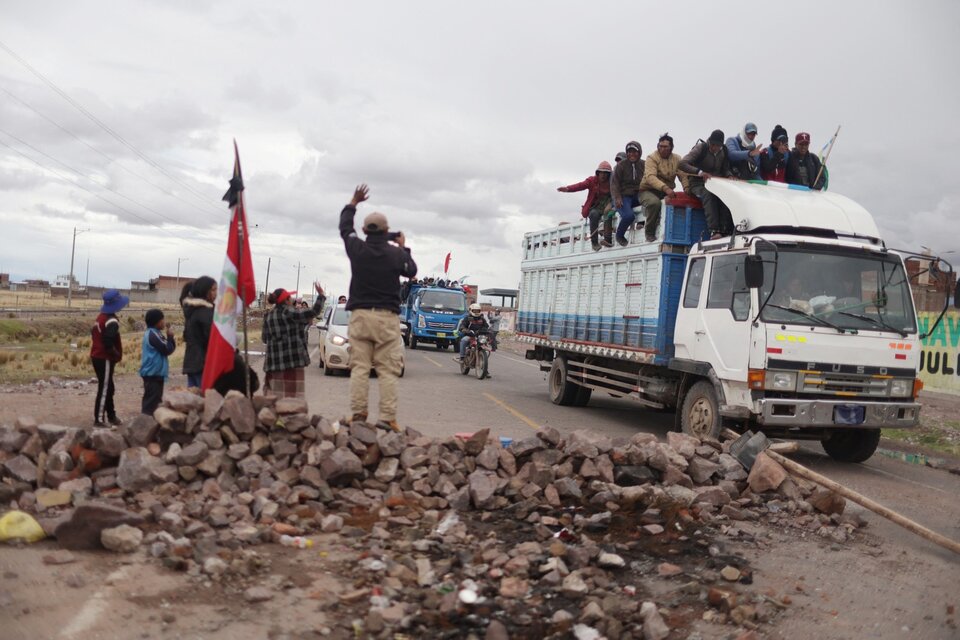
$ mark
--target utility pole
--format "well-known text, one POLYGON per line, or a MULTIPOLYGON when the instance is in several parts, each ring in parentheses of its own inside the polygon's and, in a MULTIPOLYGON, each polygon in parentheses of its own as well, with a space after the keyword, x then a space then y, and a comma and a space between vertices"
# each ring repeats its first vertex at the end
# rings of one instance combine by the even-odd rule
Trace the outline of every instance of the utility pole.
POLYGON ((176 285, 176 295, 179 296, 180 294, 180 288, 179 284, 180 278, 180 266, 181 262, 188 260, 190 258, 178 258, 177 268, 176 285))
POLYGON ((265 287, 263 296, 261 304, 261 308, 265 308, 266 300, 269 294, 269 282, 271 262, 272 262, 272 257, 268 257, 268 264, 266 272, 265 287))
POLYGON ((88 229, 80 230, 79 233, 76 227, 73 228, 73 236, 71 252, 70 267, 67 298, 67 308, 71 307, 72 301, 73 276, 75 249, 76 236, 90 230, 88 229))
POLYGON ((303 265, 298 260, 298 264, 296 265, 297 271, 297 275, 295 291, 299 292, 299 286, 300 274, 301 270, 308 268, 308 265, 303 265))

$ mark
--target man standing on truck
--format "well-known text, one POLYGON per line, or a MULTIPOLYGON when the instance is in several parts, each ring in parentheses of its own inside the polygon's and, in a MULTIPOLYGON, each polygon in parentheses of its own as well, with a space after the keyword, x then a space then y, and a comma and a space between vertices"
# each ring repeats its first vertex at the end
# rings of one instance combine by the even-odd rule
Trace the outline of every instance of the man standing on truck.
POLYGON ((640 185, 639 202, 643 205, 645 221, 644 228, 646 242, 655 242, 660 219, 661 203, 665 196, 673 196, 681 157, 673 152, 674 146, 673 138, 665 132, 658 140, 657 151, 649 155, 646 160, 643 178, 640 185))
POLYGON ((612 220, 606 215, 612 211, 610 188, 612 168, 607 161, 601 161, 593 176, 589 176, 583 181, 567 186, 558 187, 557 191, 565 193, 588 190, 587 198, 582 206, 581 216, 589 219, 591 244, 594 251, 598 251, 603 246, 612 248, 612 220), (604 239, 600 242, 599 235, 599 225, 602 217, 604 224, 604 239))
POLYGON ((705 181, 713 177, 729 178, 732 174, 724 143, 724 133, 720 130, 714 130, 706 142, 700 140, 680 162, 680 170, 688 174, 689 192, 700 200, 703 205, 707 225, 713 239, 731 235, 734 229, 732 218, 729 208, 715 195, 706 190, 705 181))
POLYGON ((641 158, 642 149, 639 142, 631 141, 625 146, 626 158, 617 164, 611 182, 611 194, 613 198, 614 207, 618 209, 620 220, 616 234, 617 243, 621 246, 627 246, 626 232, 635 221, 635 216, 633 209, 639 202, 638 195, 640 184, 644 174, 644 162, 641 158))
POLYGON ((786 168, 786 182, 790 184, 806 186, 812 189, 819 190, 823 188, 826 178, 826 172, 820 172, 821 162, 817 156, 809 153, 810 133, 801 132, 796 135, 795 142, 795 147, 791 152, 786 168))
POLYGON ((352 200, 341 211, 339 228, 351 265, 351 279, 346 310, 351 312, 348 330, 351 346, 350 402, 353 421, 367 422, 370 367, 376 367, 380 391, 379 419, 375 426, 399 432, 401 428, 396 421, 398 380, 402 365, 402 348, 399 317, 401 277, 413 278, 418 271, 402 232, 390 233, 387 218, 382 213, 374 212, 365 217, 363 224, 366 241, 360 239, 353 227, 357 204, 369 199, 368 185, 362 184, 356 188, 352 200))

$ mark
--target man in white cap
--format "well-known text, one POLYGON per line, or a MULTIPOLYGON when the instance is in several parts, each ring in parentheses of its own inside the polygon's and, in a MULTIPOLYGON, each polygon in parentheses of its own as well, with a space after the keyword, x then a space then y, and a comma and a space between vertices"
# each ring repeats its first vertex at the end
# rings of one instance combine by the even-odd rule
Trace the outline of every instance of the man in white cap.
POLYGON ((401 432, 396 419, 397 403, 397 386, 402 364, 399 314, 400 306, 400 277, 413 278, 418 271, 402 232, 390 233, 387 217, 375 211, 364 218, 363 229, 367 240, 360 239, 353 226, 357 205, 369 198, 369 190, 366 184, 356 187, 352 200, 341 211, 339 227, 351 265, 351 279, 346 310, 351 312, 348 330, 351 347, 351 372, 350 385, 351 421, 367 422, 370 367, 376 368, 380 390, 380 403, 377 427, 401 432))

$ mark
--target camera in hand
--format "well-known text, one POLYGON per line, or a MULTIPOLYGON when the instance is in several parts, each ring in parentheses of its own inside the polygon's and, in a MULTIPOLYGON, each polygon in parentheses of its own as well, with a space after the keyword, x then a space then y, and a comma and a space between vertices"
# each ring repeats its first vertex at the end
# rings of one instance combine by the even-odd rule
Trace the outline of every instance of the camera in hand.
POLYGON ((393 232, 388 232, 386 233, 386 237, 388 241, 395 241, 399 238, 402 233, 401 231, 391 231, 393 232))

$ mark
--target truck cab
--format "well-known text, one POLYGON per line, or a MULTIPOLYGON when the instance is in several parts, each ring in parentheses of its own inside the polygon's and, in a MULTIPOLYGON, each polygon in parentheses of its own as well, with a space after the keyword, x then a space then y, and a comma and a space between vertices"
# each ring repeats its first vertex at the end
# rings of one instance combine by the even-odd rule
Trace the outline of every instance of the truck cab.
POLYGON ((456 330, 461 319, 467 314, 467 299, 463 289, 426 286, 416 284, 411 286, 406 299, 401 307, 401 320, 408 329, 406 333, 406 342, 409 347, 415 349, 420 343, 434 343, 439 350, 456 345, 456 330))

